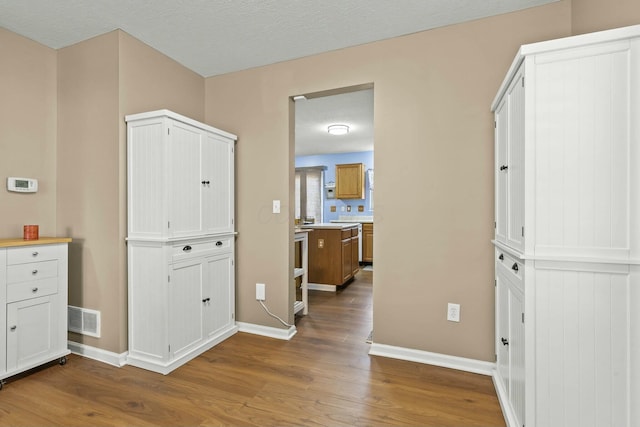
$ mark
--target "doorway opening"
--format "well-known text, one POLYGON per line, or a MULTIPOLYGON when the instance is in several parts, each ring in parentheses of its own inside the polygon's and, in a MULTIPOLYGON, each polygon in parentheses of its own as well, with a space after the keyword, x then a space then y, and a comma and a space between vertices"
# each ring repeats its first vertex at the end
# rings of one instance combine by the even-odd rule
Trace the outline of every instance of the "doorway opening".
MULTIPOLYGON (((293 198, 296 202, 293 214, 296 230, 308 230, 307 258, 306 275, 309 292, 327 291, 338 295, 360 277, 365 277, 372 289, 374 193, 374 88, 372 83, 292 97, 292 138, 294 145, 293 198), (349 224, 358 231, 357 238, 352 237, 352 249, 347 251, 342 246, 342 255, 339 262, 329 262, 315 249, 325 243, 314 240, 314 230, 337 227, 341 224, 349 224), (363 233, 363 225, 367 231, 366 238, 363 233), (339 134, 332 133, 337 129, 339 134)), ((296 236, 292 257, 296 277, 290 286, 290 300, 294 309, 294 320, 299 320, 298 314, 307 314, 305 309, 314 300, 305 298, 304 276, 300 277, 303 255, 298 232, 296 236)), ((340 255, 331 252, 332 259, 337 259, 340 255)), ((370 317, 372 318, 372 305, 368 304, 370 317)))

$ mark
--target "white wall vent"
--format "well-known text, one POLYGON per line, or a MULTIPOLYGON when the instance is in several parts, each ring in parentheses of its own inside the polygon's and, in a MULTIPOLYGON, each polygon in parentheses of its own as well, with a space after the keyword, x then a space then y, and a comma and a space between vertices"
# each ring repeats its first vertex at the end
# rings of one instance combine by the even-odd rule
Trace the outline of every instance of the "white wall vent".
POLYGON ((100 313, 99 311, 68 305, 68 331, 100 338, 100 313))

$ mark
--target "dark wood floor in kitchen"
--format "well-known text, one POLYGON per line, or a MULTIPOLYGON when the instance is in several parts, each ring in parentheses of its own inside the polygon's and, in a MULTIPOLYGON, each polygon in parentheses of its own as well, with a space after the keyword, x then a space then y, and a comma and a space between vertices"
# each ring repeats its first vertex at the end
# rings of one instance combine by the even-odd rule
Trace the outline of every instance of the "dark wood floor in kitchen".
POLYGON ((256 426, 371 426, 404 425, 437 426, 503 426, 504 422, 490 377, 420 364, 367 355, 370 346, 365 341, 371 329, 372 273, 361 271, 350 285, 336 293, 311 291, 310 315, 297 319, 298 334, 289 342, 240 333, 166 376, 127 366, 120 368, 72 355, 65 366, 54 365, 7 383, 0 392, 0 425, 99 425, 136 426, 157 425, 180 426, 219 425, 256 426))

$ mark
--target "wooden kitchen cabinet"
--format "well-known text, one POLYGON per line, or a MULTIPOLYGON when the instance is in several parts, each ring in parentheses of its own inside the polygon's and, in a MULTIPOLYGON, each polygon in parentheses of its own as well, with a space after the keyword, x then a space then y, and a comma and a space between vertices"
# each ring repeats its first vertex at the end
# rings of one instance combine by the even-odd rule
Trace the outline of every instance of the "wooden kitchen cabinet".
POLYGON ((309 236, 309 282, 316 284, 321 284, 339 286, 350 280, 358 270, 358 245, 357 224, 353 228, 341 229, 313 229, 309 236))
POLYGON ((361 163, 356 163, 352 164, 336 164, 336 198, 341 199, 365 199, 364 170, 364 165, 361 163))
POLYGON ((362 223, 362 261, 372 263, 373 261, 373 223, 362 223))

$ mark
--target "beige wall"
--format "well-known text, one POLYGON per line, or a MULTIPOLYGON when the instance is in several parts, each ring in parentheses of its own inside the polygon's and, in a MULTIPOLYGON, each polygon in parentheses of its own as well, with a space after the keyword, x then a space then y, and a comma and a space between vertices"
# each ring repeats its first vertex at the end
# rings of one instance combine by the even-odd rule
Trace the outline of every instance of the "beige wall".
POLYGON ((0 238, 22 237, 24 224, 39 224, 41 236, 56 236, 56 95, 56 51, 43 46, 4 29, 0 29, 0 108, 0 238), (29 194, 8 192, 5 180, 10 176, 38 178, 39 192, 29 194))
POLYGON ((58 147, 59 155, 58 232, 74 238, 70 248, 70 261, 69 304, 101 311, 102 317, 102 335, 99 339, 71 333, 71 340, 118 353, 127 351, 126 222, 126 129, 124 118, 126 114, 166 108, 197 119, 204 117, 204 79, 200 76, 121 31, 116 31, 59 50, 59 97, 58 120, 59 124, 58 147))
POLYGON ((124 347, 123 332, 127 323, 120 308, 124 304, 121 265, 123 243, 119 231, 119 175, 118 32, 111 32, 60 50, 58 56, 58 85, 59 90, 58 115, 58 233, 74 238, 69 248, 69 304, 101 311, 101 339, 71 334, 70 340, 116 352, 124 347))
POLYGON ((604 30, 612 28, 640 24, 640 2, 637 0, 572 0, 572 30, 573 34, 581 34, 589 32, 604 30))
POLYGON ((206 79, 206 120, 210 123, 239 135, 237 148, 238 320, 278 327, 278 323, 267 317, 255 300, 255 282, 267 283, 267 303, 273 312, 286 319, 290 301, 292 186, 291 173, 294 163, 289 132, 291 126, 289 96, 372 82, 374 86, 376 189, 375 227, 374 342, 484 360, 493 360, 494 312, 493 252, 490 242, 493 231, 493 131, 490 104, 520 44, 570 35, 570 3, 562 2, 552 5, 249 70, 206 79), (447 301, 461 303, 461 323, 446 322, 447 301), (281 199, 286 208, 281 215, 270 214, 271 199, 281 199))
POLYGON ((25 222, 39 222, 42 234, 74 237, 70 252, 70 303, 102 311, 102 339, 71 335, 74 340, 117 353, 126 351, 126 166, 124 114, 167 108, 240 135, 237 148, 238 320, 280 328, 279 323, 267 317, 254 300, 255 282, 267 282, 267 302, 273 311, 287 319, 290 303, 292 188, 293 149, 290 125, 293 121, 290 96, 367 83, 375 84, 376 257, 374 330, 375 342, 486 360, 493 359, 493 295, 491 238, 493 217, 492 132, 489 105, 519 45, 571 34, 631 24, 640 22, 640 7, 630 0, 564 0, 554 4, 487 19, 217 77, 206 80, 119 30, 55 52, 0 28, 0 90, 9 95, 0 101, 0 179, 21 174, 39 178, 41 189, 36 195, 17 195, 0 188, 0 237, 16 237, 25 222), (444 320, 447 301, 462 304, 462 323, 454 324, 444 320), (282 199, 284 214, 271 215, 271 199, 282 199))

